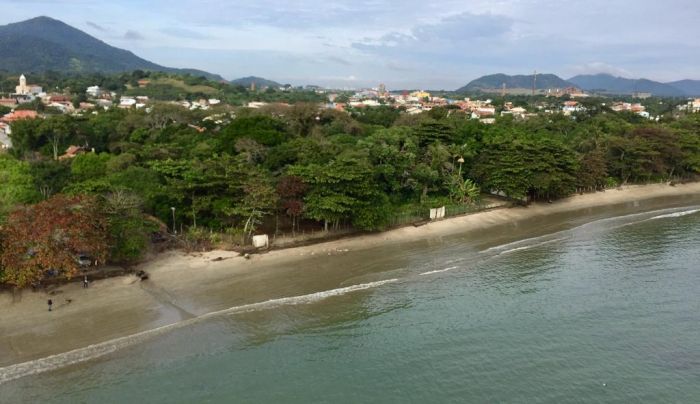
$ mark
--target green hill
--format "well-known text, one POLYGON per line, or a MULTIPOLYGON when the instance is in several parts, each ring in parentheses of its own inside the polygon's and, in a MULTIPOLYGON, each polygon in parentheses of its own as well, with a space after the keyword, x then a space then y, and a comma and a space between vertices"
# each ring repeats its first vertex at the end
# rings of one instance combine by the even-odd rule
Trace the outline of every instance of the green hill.
MULTIPOLYGON (((508 89, 520 88, 529 89, 533 87, 533 75, 517 75, 494 74, 481 77, 472 81, 466 85, 456 90, 458 92, 465 92, 482 91, 488 89, 501 89, 504 83, 508 89)), ((553 74, 537 74, 536 81, 536 89, 545 89, 573 87, 572 83, 568 82, 553 74)))
POLYGON ((271 87, 276 88, 283 86, 282 85, 274 81, 259 77, 254 76, 245 77, 233 80, 230 83, 234 85, 240 85, 244 87, 250 87, 252 83, 256 83, 255 84, 257 88, 267 87, 271 87))
POLYGON ((37 17, 26 21, 0 26, 0 70, 18 73, 25 72, 44 72, 49 70, 64 73, 102 72, 109 73, 132 71, 137 69, 196 75, 202 75, 212 80, 224 80, 221 76, 193 69, 181 69, 165 67, 141 58, 129 51, 114 47, 60 21, 47 17, 37 17))

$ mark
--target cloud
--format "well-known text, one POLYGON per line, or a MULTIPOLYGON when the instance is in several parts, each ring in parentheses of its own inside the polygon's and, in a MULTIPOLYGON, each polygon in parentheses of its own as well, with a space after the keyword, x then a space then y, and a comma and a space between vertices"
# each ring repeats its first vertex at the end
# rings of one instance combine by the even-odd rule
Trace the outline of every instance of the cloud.
POLYGON ((340 57, 334 56, 327 56, 325 59, 330 62, 338 64, 345 66, 349 66, 353 65, 353 63, 347 60, 340 57))
POLYGON ((208 39, 212 37, 199 31, 195 31, 179 27, 166 27, 159 31, 173 37, 189 39, 195 39, 197 40, 208 39))
POLYGON ((634 76, 633 73, 626 69, 608 64, 603 62, 591 62, 571 67, 569 70, 577 74, 595 74, 604 73, 609 74, 615 76, 626 77, 630 77, 634 76))
POLYGON ((124 35, 124 39, 132 41, 138 41, 143 40, 145 39, 143 35, 136 31, 132 30, 128 30, 124 35))
POLYGON ((102 32, 106 32, 108 30, 103 27, 91 21, 86 21, 86 25, 87 25, 97 30, 102 32))
POLYGON ((502 42, 511 31, 514 21, 508 17, 500 15, 486 14, 479 15, 466 12, 446 17, 435 23, 416 25, 407 32, 392 31, 377 38, 367 38, 352 44, 353 48, 363 51, 386 55, 426 55, 454 54, 467 51, 474 51, 479 45, 502 42))

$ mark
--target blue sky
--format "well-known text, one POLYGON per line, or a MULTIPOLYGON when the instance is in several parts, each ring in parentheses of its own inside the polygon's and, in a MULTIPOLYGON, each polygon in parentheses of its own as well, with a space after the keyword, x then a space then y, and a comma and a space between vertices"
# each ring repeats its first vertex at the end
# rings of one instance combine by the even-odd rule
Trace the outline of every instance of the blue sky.
POLYGON ((148 1, 114 0, 108 2, 85 0, 0 0, 0 25, 43 15, 59 19, 112 45, 130 50, 142 57, 162 65, 203 69, 229 78, 256 75, 291 84, 313 84, 351 88, 385 83, 389 88, 454 89, 481 75, 493 73, 529 74, 533 71, 554 73, 566 78, 576 74, 605 72, 634 78, 642 77, 665 81, 687 78, 700 79, 700 43, 697 39, 697 25, 700 20, 700 3, 696 0, 584 0, 471 0, 395 0, 350 0, 332 1, 310 0, 201 1, 163 0, 148 1))

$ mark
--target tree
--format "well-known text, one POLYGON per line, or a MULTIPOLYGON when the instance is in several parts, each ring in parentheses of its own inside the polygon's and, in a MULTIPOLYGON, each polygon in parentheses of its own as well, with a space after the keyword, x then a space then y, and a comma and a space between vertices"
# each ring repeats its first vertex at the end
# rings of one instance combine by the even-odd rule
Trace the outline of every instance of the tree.
POLYGON ((102 201, 109 226, 110 239, 113 241, 110 252, 110 259, 116 262, 132 263, 140 258, 148 248, 150 233, 158 229, 157 224, 146 218, 142 212, 142 202, 140 198, 127 190, 119 189, 104 196, 102 201))
POLYGON ((39 199, 39 194, 35 188, 29 164, 15 159, 8 155, 0 155, 0 194, 0 222, 2 222, 5 216, 16 206, 20 204, 30 203, 39 199))
POLYGON ((288 174, 301 177, 310 188, 304 199, 305 207, 305 217, 324 222, 324 229, 328 231, 330 223, 337 227, 341 220, 350 219, 355 227, 365 230, 374 230, 382 228, 386 223, 390 209, 388 199, 375 182, 371 167, 366 159, 348 153, 341 155, 326 165, 312 164, 304 166, 293 166, 288 169, 288 174))
POLYGON ((105 263, 109 249, 108 223, 95 198, 81 196, 71 197, 58 195, 36 205, 19 209, 10 215, 3 229, 2 248, 0 254, 0 265, 4 270, 1 281, 21 288, 40 281, 51 275, 58 275, 70 278, 78 272, 79 266, 76 257, 84 254, 99 262, 105 263))
POLYGON ((298 230, 298 218, 303 213, 304 209, 303 197, 308 188, 308 187, 299 176, 284 176, 279 179, 276 188, 277 192, 280 198, 280 207, 292 220, 292 231, 298 230))

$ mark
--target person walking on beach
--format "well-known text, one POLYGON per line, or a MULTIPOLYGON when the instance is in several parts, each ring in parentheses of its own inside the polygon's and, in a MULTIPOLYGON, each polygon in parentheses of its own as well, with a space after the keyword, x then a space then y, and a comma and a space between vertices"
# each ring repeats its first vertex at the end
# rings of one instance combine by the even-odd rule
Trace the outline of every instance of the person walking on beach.
POLYGON ((87 275, 84 276, 83 284, 83 288, 88 288, 89 284, 87 275))
POLYGON ((48 303, 47 301, 48 307, 48 311, 52 311, 52 305, 53 303, 51 299, 48 299, 48 303))

